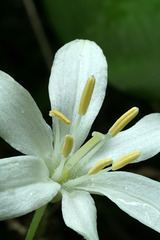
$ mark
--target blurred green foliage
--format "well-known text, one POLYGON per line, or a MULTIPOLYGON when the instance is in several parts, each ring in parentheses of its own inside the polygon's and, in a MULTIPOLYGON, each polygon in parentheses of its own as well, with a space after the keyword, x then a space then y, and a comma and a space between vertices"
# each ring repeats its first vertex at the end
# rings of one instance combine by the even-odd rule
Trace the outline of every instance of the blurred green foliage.
POLYGON ((109 82, 111 84, 119 89, 140 97, 142 98, 160 100, 160 95, 159 91, 160 87, 160 49, 159 45, 160 41, 160 0, 154 0, 151 1, 147 0, 90 0, 42 0, 50 25, 52 29, 63 43, 70 41, 77 38, 81 38, 93 40, 99 44, 107 57, 109 64, 109 82))

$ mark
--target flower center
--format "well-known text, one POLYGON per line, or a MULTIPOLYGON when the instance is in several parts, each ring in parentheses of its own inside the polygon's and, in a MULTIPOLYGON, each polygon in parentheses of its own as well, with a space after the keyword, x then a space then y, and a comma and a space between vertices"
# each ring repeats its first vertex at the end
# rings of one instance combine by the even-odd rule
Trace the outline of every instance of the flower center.
MULTIPOLYGON (((54 109, 51 110, 49 114, 52 117, 56 117, 56 132, 55 147, 55 151, 61 152, 61 160, 59 165, 56 169, 52 176, 52 179, 61 183, 67 181, 68 178, 76 178, 78 170, 83 168, 83 167, 92 157, 103 145, 108 139, 117 135, 134 117, 138 114, 139 110, 137 107, 133 107, 121 116, 113 125, 109 130, 107 134, 102 134, 98 132, 93 132, 92 137, 89 141, 84 144, 78 151, 74 153, 70 157, 73 147, 74 143, 74 139, 79 128, 82 116, 86 114, 91 99, 95 84, 95 79, 92 75, 87 81, 83 91, 79 106, 78 114, 79 116, 71 135, 66 135, 63 144, 62 149, 59 149, 59 141, 60 143, 59 125, 58 120, 62 121, 65 125, 71 125, 71 121, 68 118, 58 111, 54 109)), ((112 164, 113 161, 111 158, 106 158, 99 161, 88 171, 89 175, 97 173, 107 166, 112 165, 112 167, 109 167, 108 170, 116 170, 121 168, 139 157, 141 151, 135 151, 125 155, 122 157, 112 164)))
MULTIPOLYGON (((55 142, 55 146, 54 146, 56 154, 55 155, 59 156, 59 154, 60 150, 61 150, 61 156, 60 155, 61 161, 63 164, 61 162, 58 168, 61 168, 62 170, 62 165, 64 165, 66 164, 68 156, 69 156, 73 148, 74 143, 74 139, 76 136, 82 118, 86 113, 91 99, 95 84, 95 80, 94 76, 90 76, 92 77, 89 77, 85 85, 81 98, 78 111, 78 118, 74 128, 71 135, 66 135, 64 141, 62 148, 63 149, 60 149, 59 150, 60 144, 60 137, 59 120, 68 126, 71 125, 71 121, 64 115, 60 112, 54 109, 53 109, 49 112, 49 116, 53 117, 57 117, 55 119, 56 129, 55 142)), ((68 166, 73 165, 74 165, 75 160, 73 159, 69 162, 68 166), (70 163, 73 162, 72 164, 70 163)), ((62 175, 68 176, 67 175, 69 174, 66 174, 66 170, 63 170, 62 175)), ((60 174, 58 174, 54 174, 54 178, 56 175, 56 179, 58 177, 59 179, 60 174)), ((89 144, 92 146, 96 145, 95 144, 95 141, 90 141, 94 143, 89 144)), ((82 153, 81 156, 83 155, 82 153)))

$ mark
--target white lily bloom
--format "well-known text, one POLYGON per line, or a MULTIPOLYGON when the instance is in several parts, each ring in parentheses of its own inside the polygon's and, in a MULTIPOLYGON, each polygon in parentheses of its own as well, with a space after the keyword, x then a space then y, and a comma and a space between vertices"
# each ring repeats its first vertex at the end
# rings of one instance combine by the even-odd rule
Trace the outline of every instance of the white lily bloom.
POLYGON ((160 183, 139 175, 120 171, 114 171, 129 163, 145 160, 157 154, 160 150, 160 113, 151 114, 143 118, 129 130, 121 131, 126 124, 136 116, 138 109, 134 107, 121 117, 105 135, 94 131, 91 139, 86 144, 82 145, 90 130, 91 126, 101 107, 105 96, 107 81, 107 63, 102 51, 95 43, 87 40, 75 40, 62 47, 57 53, 54 60, 49 83, 49 92, 52 110, 49 115, 53 117, 53 132, 43 118, 35 102, 29 93, 20 85, 4 72, 0 71, 0 136, 13 147, 25 155, 15 157, 0 159, 0 220, 21 216, 37 209, 49 202, 54 202, 62 199, 62 213, 66 225, 76 231, 88 240, 98 240, 96 221, 96 210, 94 202, 90 194, 96 194, 105 195, 114 202, 124 211, 141 222, 159 232, 160 232, 160 183))

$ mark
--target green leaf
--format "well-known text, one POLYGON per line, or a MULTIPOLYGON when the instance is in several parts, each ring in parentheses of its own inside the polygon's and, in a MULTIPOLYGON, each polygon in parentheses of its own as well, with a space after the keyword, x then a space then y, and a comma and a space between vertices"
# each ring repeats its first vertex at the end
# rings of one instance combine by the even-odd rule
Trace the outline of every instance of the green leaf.
POLYGON ((94 41, 101 46, 107 58, 109 66, 109 82, 114 86, 124 91, 147 99, 160 100, 160 29, 160 0, 154 0, 89 0, 42 0, 51 27, 63 44, 79 37, 80 38, 89 39, 94 41))

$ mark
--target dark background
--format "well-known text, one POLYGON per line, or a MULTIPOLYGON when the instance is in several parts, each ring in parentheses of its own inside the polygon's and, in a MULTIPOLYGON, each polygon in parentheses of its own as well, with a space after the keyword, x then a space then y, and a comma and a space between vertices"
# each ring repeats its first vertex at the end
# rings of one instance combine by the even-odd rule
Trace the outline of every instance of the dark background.
MULTIPOLYGON (((57 21, 54 26, 44 1, 29 1, 26 8, 26 1, 14 0, 6 0, 0 3, 0 29, 1 33, 0 42, 0 69, 6 72, 27 89, 31 94, 40 108, 46 121, 51 124, 50 118, 47 116, 50 109, 48 93, 48 80, 53 59, 56 51, 66 42, 78 38, 86 38, 96 41, 103 49, 107 58, 107 48, 104 44, 103 35, 99 38, 93 36, 94 25, 90 31, 82 28, 76 17, 80 15, 83 20, 83 12, 81 11, 76 13, 73 5, 63 20, 63 14, 59 15, 59 6, 57 5, 57 21), (72 19, 73 25, 64 33, 60 27, 62 23, 70 24, 70 21, 66 22, 66 16, 70 19, 72 19), (36 13, 38 14, 38 21, 40 21, 40 30, 37 22, 36 13), (30 14, 31 18, 28 17, 27 8, 30 14), (41 27, 44 34, 41 36, 41 27), (36 11, 31 7, 35 7, 36 11)), ((156 93, 149 91, 147 95, 141 91, 137 95, 134 91, 130 91, 128 85, 120 88, 117 82, 118 77, 112 74, 112 70, 112 66, 109 70, 109 82, 105 101, 98 117, 91 129, 99 131, 104 133, 120 115, 133 106, 140 107, 140 112, 137 118, 129 126, 145 115, 154 112, 160 111, 160 103, 156 93)), ((113 203, 104 197, 94 196, 97 208, 98 216, 98 230, 100 239, 139 240, 140 239, 159 239, 159 234, 151 229, 143 225, 123 212, 113 203)), ((46 212, 37 235, 37 239, 57 240, 70 239, 83 239, 78 234, 66 227, 62 218, 60 202, 59 204, 49 206, 46 212)), ((27 215, 16 219, 4 221, 0 223, 0 239, 16 239, 14 240, 24 239, 29 225, 33 215, 33 212, 27 215)), ((160 165, 159 156, 158 156, 139 164, 125 167, 124 170, 138 173, 159 181, 160 179, 160 165)), ((0 158, 19 154, 1 139, 0 144, 0 158)), ((123 15, 123 11, 120 11, 121 7, 118 3, 113 8, 115 14, 111 15, 109 20, 111 24, 113 19, 117 19, 119 12, 123 15)), ((109 52, 109 66, 115 63, 113 58, 112 58, 112 48, 109 52)), ((140 85, 142 89, 149 85, 151 82, 142 81, 140 85)), ((124 57, 126 62, 133 56, 127 53, 124 57)), ((140 57, 137 53, 135 56, 138 64, 140 57)), ((110 37, 110 41, 112 40, 116 46, 117 42, 110 37)), ((123 79, 123 71, 121 71, 120 79, 123 79)), ((62 5, 66 6, 66 2, 60 1, 62 5)), ((56 4, 55 4, 53 13, 56 13, 56 4)), ((91 9, 87 13, 93 15, 91 9)), ((147 71, 147 67, 143 66, 143 70, 147 71)), ((149 43, 146 47, 150 48, 149 43)), ((120 56, 120 52, 116 53, 120 56)), ((88 21, 92 22, 90 18, 88 21)), ((114 50, 114 57, 116 51, 114 50)))

